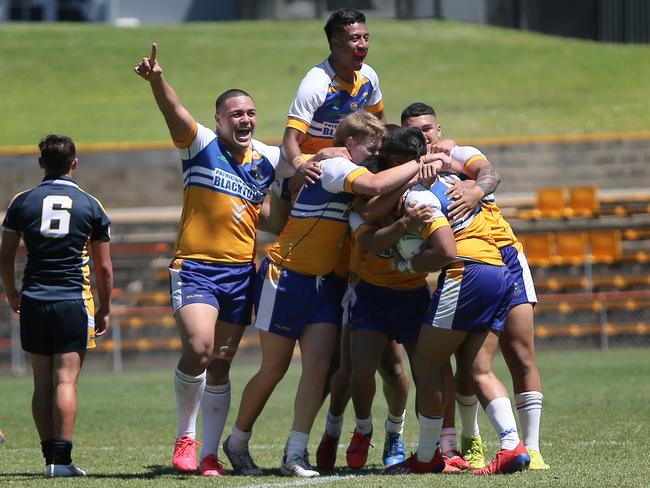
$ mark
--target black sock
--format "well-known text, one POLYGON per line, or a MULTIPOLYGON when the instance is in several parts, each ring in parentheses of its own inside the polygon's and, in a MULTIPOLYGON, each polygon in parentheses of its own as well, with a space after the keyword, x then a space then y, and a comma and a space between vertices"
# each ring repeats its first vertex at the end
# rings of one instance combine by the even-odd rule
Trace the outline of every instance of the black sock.
POLYGON ((45 462, 46 466, 50 464, 54 464, 54 439, 49 439, 41 442, 41 448, 44 459, 45 457, 45 462))
POLYGON ((53 464, 58 464, 67 465, 72 463, 71 458, 71 452, 73 445, 71 441, 55 439, 53 441, 53 446, 54 460, 53 464))

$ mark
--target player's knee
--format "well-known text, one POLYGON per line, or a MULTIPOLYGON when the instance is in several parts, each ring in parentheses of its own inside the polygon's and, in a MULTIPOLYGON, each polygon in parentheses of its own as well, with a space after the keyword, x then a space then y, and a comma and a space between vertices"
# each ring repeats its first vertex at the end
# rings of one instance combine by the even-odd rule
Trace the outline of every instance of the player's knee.
POLYGON ((198 337, 194 338, 190 338, 185 348, 185 353, 191 355, 196 361, 205 362, 206 369, 213 350, 213 345, 211 341, 198 337))

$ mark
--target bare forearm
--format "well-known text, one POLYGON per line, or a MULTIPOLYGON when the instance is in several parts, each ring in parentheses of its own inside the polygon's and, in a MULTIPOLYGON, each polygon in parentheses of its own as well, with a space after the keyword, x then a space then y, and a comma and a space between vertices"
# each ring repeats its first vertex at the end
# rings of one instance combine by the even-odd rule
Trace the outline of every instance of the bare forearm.
POLYGON ((488 195, 494 192, 498 186, 500 182, 500 178, 494 166, 488 164, 480 169, 477 175, 476 180, 476 185, 483 191, 484 195, 488 195))
POLYGON ((95 268, 97 291, 99 303, 98 309, 108 312, 110 311, 111 303, 111 298, 113 286, 113 275, 112 266, 100 265, 95 268))
POLYGON ((292 128, 286 128, 282 144, 282 152, 284 156, 294 169, 304 161, 300 147, 300 140, 303 136, 303 134, 292 128))
POLYGON ((381 220, 397 205, 405 189, 401 187, 393 191, 373 197, 365 203, 364 209, 360 212, 364 221, 370 225, 378 225, 381 220))
POLYGON ((18 294, 15 283, 15 263, 14 258, 9 259, 8 257, 2 256, 2 259, 0 259, 0 277, 2 281, 5 292, 8 295, 18 294))
POLYGON ((179 141, 185 140, 191 132, 194 121, 190 114, 181 103, 176 93, 169 83, 167 83, 163 76, 159 78, 151 81, 150 84, 155 101, 165 120, 171 135, 174 140, 179 141))
POLYGON ((411 263, 414 270, 418 272, 434 272, 444 267, 453 262, 455 258, 444 254, 441 254, 432 249, 426 249, 411 259, 411 263))
POLYGON ((380 252, 392 248, 405 233, 407 232, 408 228, 404 219, 400 219, 385 227, 379 228, 373 231, 368 231, 363 234, 361 241, 362 246, 369 251, 374 252, 380 252))

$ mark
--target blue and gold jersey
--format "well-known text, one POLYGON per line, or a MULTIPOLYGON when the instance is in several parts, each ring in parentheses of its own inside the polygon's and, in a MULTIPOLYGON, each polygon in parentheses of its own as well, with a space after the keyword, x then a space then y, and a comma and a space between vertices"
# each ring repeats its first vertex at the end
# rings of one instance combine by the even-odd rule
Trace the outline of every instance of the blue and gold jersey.
POLYGON ((269 258, 276 264, 302 274, 318 276, 333 272, 339 260, 345 243, 348 230, 348 216, 353 197, 352 183, 358 177, 368 172, 367 168, 359 166, 344 158, 339 157, 321 161, 322 176, 314 185, 303 186, 297 196, 287 223, 276 241, 269 250, 269 258))
MULTIPOLYGON (((464 220, 451 222, 451 227, 457 244, 457 256, 459 260, 497 265, 503 265, 501 255, 491 234, 491 229, 482 212, 479 205, 470 216, 464 220)), ((448 218, 448 206, 453 202, 444 194, 459 178, 454 175, 445 175, 437 178, 432 186, 428 188, 422 184, 418 184, 405 193, 405 206, 413 203, 417 206, 424 204, 430 205, 434 212, 433 220, 422 228, 421 237, 425 240, 439 228, 450 225, 448 218)))
POLYGON ((365 110, 372 113, 377 113, 384 109, 377 73, 368 65, 364 64, 360 70, 355 73, 355 81, 351 84, 345 82, 337 77, 328 60, 325 60, 306 74, 299 87, 298 91, 289 111, 287 127, 295 128, 307 136, 300 146, 302 153, 315 153, 322 148, 331 146, 334 132, 343 117, 360 110, 365 110))
MULTIPOLYGON (((490 194, 485 196, 481 202, 484 217, 490 226, 492 235, 499 249, 511 245, 521 252, 522 248, 521 244, 517 239, 509 223, 503 216, 499 208, 496 203, 494 194, 490 194)), ((475 162, 482 160, 487 161, 487 158, 477 148, 470 146, 455 146, 451 152, 450 156, 463 164, 463 172, 471 178, 476 180, 477 174, 475 162)))
POLYGON ((364 248, 360 242, 360 238, 366 231, 377 227, 368 225, 357 212, 350 212, 349 223, 352 233, 352 255, 355 262, 355 271, 359 278, 372 285, 399 290, 407 290, 420 288, 426 285, 427 272, 421 273, 406 274, 398 271, 393 264, 394 254, 392 248, 379 252, 372 252, 364 248))
POLYGON ((71 177, 63 176, 54 178, 46 178, 39 186, 16 195, 10 204, 3 223, 4 230, 21 234, 27 250, 27 259, 21 293, 34 299, 51 301, 91 299, 88 241, 110 241, 110 221, 98 200, 81 189, 71 177))
POLYGON ((255 240, 260 208, 266 192, 276 177, 276 170, 280 157, 279 147, 268 146, 256 140, 253 141, 243 160, 239 161, 222 145, 214 131, 196 123, 188 140, 174 143, 180 148, 183 172, 183 206, 174 258, 185 258, 208 262, 240 264, 252 262, 255 254, 255 240))

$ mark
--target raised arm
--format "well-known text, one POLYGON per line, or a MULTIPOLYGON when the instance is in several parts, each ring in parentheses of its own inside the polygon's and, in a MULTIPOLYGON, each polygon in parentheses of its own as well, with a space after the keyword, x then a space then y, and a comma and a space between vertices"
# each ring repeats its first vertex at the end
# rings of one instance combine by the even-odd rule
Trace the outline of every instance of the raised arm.
POLYGON ((96 336, 101 336, 105 334, 108 327, 111 302, 111 297, 113 285, 113 272, 110 254, 109 241, 91 241, 91 250, 93 259, 99 303, 99 307, 95 311, 95 326, 96 336))
POLYGON ((190 136, 193 130, 195 123, 193 118, 189 112, 183 106, 175 92, 171 86, 164 78, 162 69, 157 60, 157 43, 152 43, 151 53, 150 57, 144 57, 140 63, 133 68, 136 73, 150 84, 155 100, 167 124, 172 139, 177 142, 182 142, 187 140, 190 136))
POLYGON ((15 260, 16 254, 20 241, 20 233, 11 231, 4 230, 2 236, 2 241, 0 244, 0 274, 8 302, 11 308, 15 313, 19 313, 20 298, 20 294, 15 285, 15 260))

